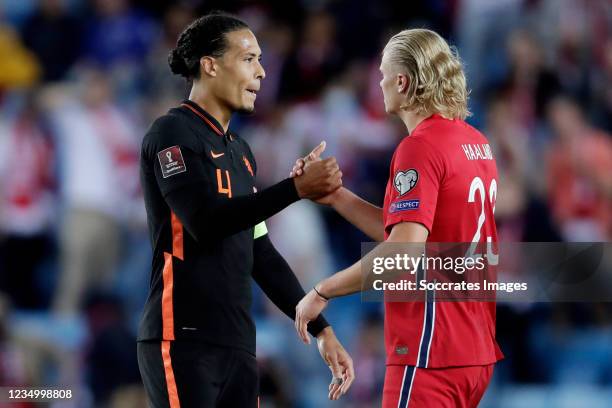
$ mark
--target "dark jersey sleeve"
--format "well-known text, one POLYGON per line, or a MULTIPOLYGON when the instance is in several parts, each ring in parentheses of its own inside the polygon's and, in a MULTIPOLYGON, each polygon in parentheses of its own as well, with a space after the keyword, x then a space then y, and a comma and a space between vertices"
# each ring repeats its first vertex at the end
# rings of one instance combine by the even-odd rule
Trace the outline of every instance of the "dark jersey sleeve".
POLYGON ((201 154, 203 147, 196 138, 192 137, 192 129, 179 118, 171 115, 167 115, 157 119, 145 136, 143 142, 143 156, 152 162, 152 167, 161 193, 165 197, 175 190, 197 183, 207 183, 211 181, 206 170, 206 162, 201 154))
POLYGON ((170 208, 178 217, 189 233, 199 242, 223 238, 252 227, 275 214, 299 199, 293 179, 287 179, 256 193, 230 198, 217 194, 214 182, 210 175, 214 173, 208 170, 211 165, 198 142, 197 138, 189 137, 191 131, 188 126, 181 123, 180 118, 174 118, 162 122, 158 120, 146 136, 143 145, 144 155, 153 162, 156 180, 161 192, 170 208))
POLYGON ((174 191, 166 196, 166 200, 171 208, 177 215, 185 227, 198 242, 204 242, 208 239, 217 239, 229 236, 246 229, 250 228, 272 216, 299 199, 292 179, 287 179, 261 191, 251 194, 228 199, 205 194, 207 186, 203 184, 193 184, 174 191))
MULTIPOLYGON (((254 240, 254 257, 253 278, 274 304, 284 313, 293 320, 295 320, 295 308, 300 300, 306 295, 297 278, 284 258, 278 252, 270 240, 267 234, 266 234, 254 240)), ((323 315, 319 315, 314 321, 309 322, 308 327, 309 333, 314 336, 318 335, 325 327, 329 326, 323 315)))

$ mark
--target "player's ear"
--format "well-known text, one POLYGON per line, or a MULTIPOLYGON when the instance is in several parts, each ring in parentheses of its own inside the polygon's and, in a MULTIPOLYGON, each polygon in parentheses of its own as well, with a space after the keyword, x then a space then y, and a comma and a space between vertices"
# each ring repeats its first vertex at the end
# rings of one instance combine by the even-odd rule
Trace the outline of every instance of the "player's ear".
POLYGON ((398 93, 403 94, 407 92, 409 84, 409 80, 407 75, 402 74, 398 74, 397 77, 397 87, 398 93))
POLYGON ((204 56, 200 58, 200 66, 203 74, 213 77, 216 77, 217 73, 217 65, 214 57, 208 56, 204 56))

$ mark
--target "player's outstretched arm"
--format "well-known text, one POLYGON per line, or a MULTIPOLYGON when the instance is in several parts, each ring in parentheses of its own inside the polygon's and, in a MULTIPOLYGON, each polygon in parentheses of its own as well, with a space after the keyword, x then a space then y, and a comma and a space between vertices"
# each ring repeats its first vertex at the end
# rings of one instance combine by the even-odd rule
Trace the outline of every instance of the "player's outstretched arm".
MULTIPOLYGON (((332 298, 352 294, 360 291, 365 287, 371 287, 370 282, 363 282, 362 264, 371 265, 371 259, 375 257, 386 257, 393 256, 397 248, 383 245, 378 245, 361 260, 347 268, 321 281, 297 304, 296 311, 295 326, 299 336, 307 344, 310 340, 307 333, 307 324, 320 315, 332 298)), ((388 238, 385 242, 406 243, 426 243, 429 232, 422 224, 413 222, 403 222, 394 225, 388 238)), ((420 256, 421 250, 416 246, 409 246, 408 250, 415 253, 410 256, 420 256)), ((371 279, 374 275, 368 272, 367 279, 371 279)))
POLYGON ((359 229, 376 242, 382 242, 384 239, 384 228, 382 212, 381 208, 361 198, 345 187, 341 187, 337 191, 323 198, 329 201, 329 205, 345 219, 359 229))
MULTIPOLYGON (((346 188, 342 187, 332 193, 315 200, 318 204, 328 205, 335 209, 340 215, 375 241, 380 242, 384 240, 384 228, 381 208, 364 200, 346 188)), ((320 155, 325 149, 326 143, 323 141, 309 154, 305 157, 297 160, 290 174, 291 177, 298 177, 302 175, 304 167, 307 163, 320 160, 320 155)))
MULTIPOLYGON (((334 158, 329 158, 323 161, 313 164, 307 168, 302 180, 292 179, 286 179, 261 191, 252 194, 226 199, 220 196, 206 194, 207 189, 205 183, 196 183, 183 186, 166 194, 165 199, 172 211, 176 214, 187 230, 197 241, 202 242, 212 239, 217 240, 231 235, 254 226, 275 214, 294 202, 302 198, 315 198, 335 190, 341 185, 341 174, 334 158)), ((183 149, 183 155, 187 155, 187 149, 183 149)))

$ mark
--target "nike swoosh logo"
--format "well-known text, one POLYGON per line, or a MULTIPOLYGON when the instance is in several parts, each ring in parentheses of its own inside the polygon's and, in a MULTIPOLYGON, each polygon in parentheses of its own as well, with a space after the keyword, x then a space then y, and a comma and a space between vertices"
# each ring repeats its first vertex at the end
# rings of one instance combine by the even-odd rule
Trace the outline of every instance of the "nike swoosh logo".
POLYGON ((210 153, 211 151, 211 155, 213 158, 217 158, 222 156, 226 153, 217 153, 219 154, 214 153, 211 149, 210 153))

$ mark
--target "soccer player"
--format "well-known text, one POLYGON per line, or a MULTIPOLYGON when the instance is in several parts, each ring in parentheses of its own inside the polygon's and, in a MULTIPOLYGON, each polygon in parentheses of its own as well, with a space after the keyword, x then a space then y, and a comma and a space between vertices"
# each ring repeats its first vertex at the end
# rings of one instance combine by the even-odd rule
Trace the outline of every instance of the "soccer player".
MULTIPOLYGON (((333 157, 305 166, 305 174, 297 179, 289 178, 259 192, 255 190, 257 164, 247 143, 228 128, 232 112, 253 112, 257 93, 265 73, 260 63, 261 51, 255 37, 244 22, 226 14, 211 14, 198 19, 183 31, 169 57, 169 64, 173 73, 184 76, 193 82, 189 98, 155 121, 144 138, 141 153, 141 175, 153 251, 152 271, 149 292, 138 332, 138 362, 147 395, 154 407, 256 407, 258 403, 258 377, 255 356, 255 329, 251 316, 251 277, 255 280, 269 298, 287 315, 294 319, 296 305, 305 294, 293 272, 268 238, 264 220, 301 198, 317 198, 331 193, 341 185, 341 174, 333 157)), ((338 398, 341 378, 343 391, 354 378, 352 361, 323 317, 319 316, 310 323, 307 330, 317 338, 318 349, 334 374, 329 398, 338 398)))
MULTIPOLYGON (((494 213, 497 190, 497 170, 486 137, 463 121, 468 114, 466 82, 462 66, 456 54, 437 33, 423 29, 404 30, 392 37, 384 49, 380 66, 382 77, 380 85, 383 92, 386 111, 399 117, 406 126, 408 134, 399 144, 392 159, 383 208, 376 207, 342 188, 318 201, 330 205, 344 217, 376 241, 411 243, 441 242, 446 243, 476 242, 481 244, 497 242, 494 213)), ((503 357, 495 339, 495 304, 491 302, 434 302, 431 297, 425 302, 385 302, 386 373, 383 394, 383 407, 476 407, 484 393, 492 375, 494 363, 503 357)), ((317 284, 298 305, 295 324, 300 336, 307 342, 306 324, 321 313, 330 299, 361 291, 361 261, 317 284)), ((317 155, 314 151, 309 157, 297 161, 293 171, 299 180, 303 163, 317 161, 317 155)), ((374 251, 385 252, 380 245, 374 251)))

